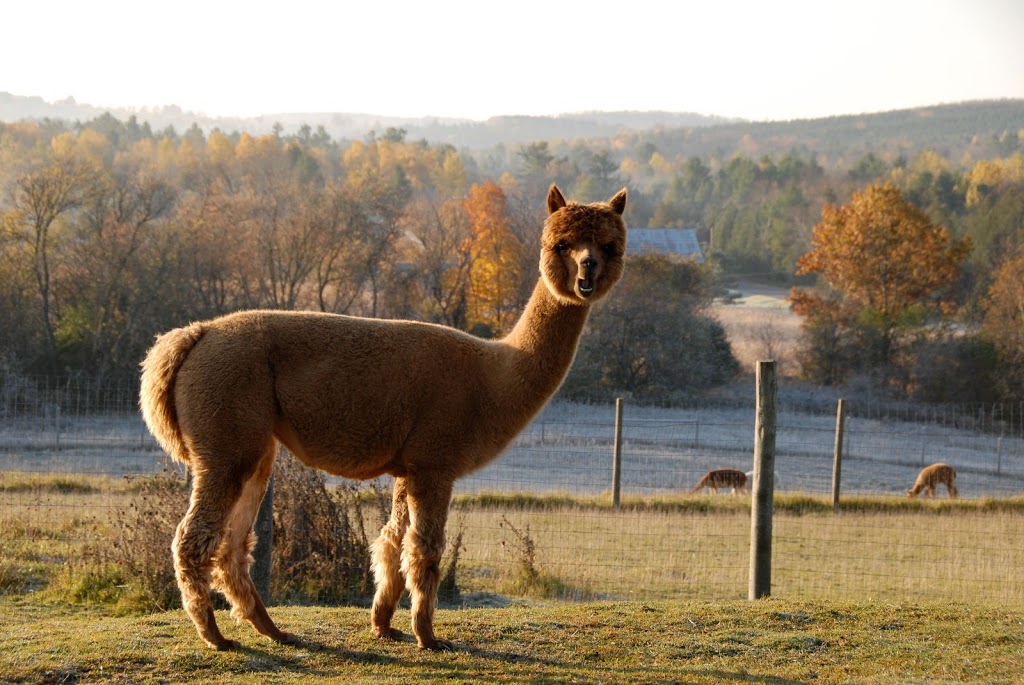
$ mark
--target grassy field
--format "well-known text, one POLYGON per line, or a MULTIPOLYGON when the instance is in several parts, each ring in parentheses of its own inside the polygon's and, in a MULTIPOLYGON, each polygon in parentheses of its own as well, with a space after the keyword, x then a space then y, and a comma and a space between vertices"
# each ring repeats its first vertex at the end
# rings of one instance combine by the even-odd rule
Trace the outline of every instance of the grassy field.
MULTIPOLYGON (((449 539, 461 534, 458 585, 463 591, 577 600, 733 600, 746 598, 750 532, 749 498, 726 496, 625 497, 620 511, 612 510, 606 497, 494 494, 456 497, 449 520, 449 539)), ((886 497, 847 497, 837 515, 826 498, 781 494, 775 500, 772 586, 774 595, 790 599, 842 601, 871 598, 889 601, 939 601, 947 597, 961 602, 1024 608, 1024 545, 1024 498, 925 501, 886 497)), ((102 594, 107 602, 129 593, 115 571, 104 568, 92 575, 109 576, 112 587, 102 591, 72 588, 85 571, 111 559, 107 551, 118 541, 118 525, 132 525, 123 515, 140 497, 140 482, 95 477, 83 479, 0 479, 0 595, 50 590, 58 597, 102 594)), ((170 532, 183 511, 187 493, 171 491, 170 532)), ((144 551, 164 560, 169 558, 169 531, 144 551)), ((381 522, 380 514, 368 506, 366 527, 372 539, 381 522)))
MULTIPOLYGON (((265 640, 247 626, 233 626, 224 614, 218 616, 227 636, 241 640, 244 648, 227 654, 210 651, 201 644, 183 611, 117 619, 101 612, 0 600, 0 683, 130 682, 135 683, 274 683, 307 685, 311 682, 378 683, 737 683, 1019 683, 1024 663, 1024 612, 951 603, 934 604, 762 601, 707 601, 514 604, 503 608, 438 610, 438 633, 458 644, 456 652, 434 653, 417 650, 414 642, 379 642, 369 635, 367 610, 352 608, 280 607, 271 609, 279 624, 304 638, 299 646, 280 646, 265 640)), ((409 613, 401 610, 396 620, 406 624, 409 613)))
MULTIPOLYGON (((855 598, 925 599, 949 596, 965 602, 1002 604, 1024 608, 1024 583, 1018 570, 1024 567, 1024 515, 967 508, 940 513, 933 509, 812 513, 783 509, 775 515, 772 588, 779 597, 839 600, 855 598)), ((476 590, 494 589, 495 579, 512 575, 516 558, 508 550, 517 541, 502 522, 512 522, 520 531, 527 527, 536 547, 537 568, 549 577, 565 581, 562 593, 568 598, 665 599, 741 599, 746 597, 749 559, 750 521, 748 512, 679 512, 638 509, 619 512, 573 508, 535 511, 469 510, 465 515, 463 586, 476 590)))
MULTIPOLYGON (((772 600, 746 602, 750 499, 727 496, 624 497, 622 509, 613 511, 606 498, 496 493, 456 497, 449 521, 449 538, 462 534, 458 579, 462 600, 438 610, 437 629, 461 647, 451 655, 420 652, 412 642, 382 643, 370 638, 366 608, 279 606, 271 611, 281 626, 306 638, 299 648, 273 645, 221 613, 219 620, 227 635, 242 641, 245 649, 225 655, 207 651, 182 611, 153 612, 132 601, 133 578, 113 567, 101 567, 87 551, 116 539, 117 516, 147 491, 139 480, 0 477, 0 661, 0 682, 300 682, 337 680, 344 683, 473 682, 799 683, 810 682, 1020 682, 1024 666, 1024 547, 1024 498, 925 501, 888 497, 846 498, 838 515, 825 498, 785 494, 775 500, 772 600)), ((171 499, 184 507, 184 488, 171 488, 171 499)), ((395 625, 408 626, 408 610, 401 610, 395 625)), ((156 552, 167 558, 167 540, 160 540, 156 552)))

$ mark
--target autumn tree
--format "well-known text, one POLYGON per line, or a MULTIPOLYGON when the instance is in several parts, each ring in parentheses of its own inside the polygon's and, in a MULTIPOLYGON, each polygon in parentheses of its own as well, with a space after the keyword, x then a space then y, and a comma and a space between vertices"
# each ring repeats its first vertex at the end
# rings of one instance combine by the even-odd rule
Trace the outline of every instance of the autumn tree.
POLYGON ((163 242, 154 234, 165 228, 164 220, 174 205, 175 190, 146 167, 125 159, 94 178, 92 192, 67 227, 71 238, 65 252, 63 269, 58 285, 63 310, 57 334, 63 364, 80 368, 91 368, 96 378, 109 378, 136 364, 151 343, 152 329, 162 323, 156 312, 170 307, 178 284, 168 283, 158 290, 151 286, 168 275, 163 268, 163 242))
POLYGON ((994 344, 1002 368, 997 382, 1003 398, 1024 401, 1024 251, 1019 251, 1016 255, 1006 259, 997 269, 984 304, 985 316, 982 329, 984 336, 994 344))
POLYGON ((72 151, 60 149, 42 165, 16 178, 9 202, 11 208, 3 215, 3 228, 6 241, 27 260, 34 278, 38 297, 39 315, 43 329, 48 371, 52 371, 56 362, 58 317, 55 306, 53 289, 54 261, 57 245, 63 238, 62 225, 68 214, 85 201, 91 191, 94 176, 92 167, 83 161, 72 151))
POLYGON ((463 204, 471 229, 468 246, 471 259, 468 311, 470 325, 478 325, 482 334, 493 335, 508 328, 517 318, 522 306, 520 283, 523 277, 522 268, 523 243, 510 231, 506 210, 506 197, 501 188, 490 180, 481 184, 472 186, 463 204))
POLYGON ((395 245, 401 231, 401 222, 407 200, 407 189, 393 176, 389 179, 370 174, 350 179, 340 187, 327 189, 319 195, 321 204, 310 217, 318 223, 318 259, 315 277, 318 295, 318 308, 323 311, 371 315, 394 314, 382 305, 381 297, 395 268, 393 256, 395 245))
POLYGON ((793 289, 791 300, 797 313, 805 317, 805 329, 824 320, 832 321, 858 338, 856 347, 868 355, 862 362, 879 367, 885 374, 899 351, 905 333, 919 328, 936 314, 949 314, 953 303, 951 288, 971 247, 970 239, 955 240, 944 228, 934 225, 923 211, 904 199, 899 189, 890 183, 869 186, 854 194, 848 204, 841 206, 825 205, 820 222, 814 227, 811 239, 812 249, 797 260, 797 275, 818 274, 821 288, 815 293, 793 289))
POLYGON ((463 329, 467 327, 469 280, 472 263, 469 221, 462 202, 451 200, 438 204, 423 199, 412 203, 403 220, 403 229, 415 237, 415 242, 410 248, 407 260, 412 266, 412 283, 416 286, 408 291, 410 316, 463 329))

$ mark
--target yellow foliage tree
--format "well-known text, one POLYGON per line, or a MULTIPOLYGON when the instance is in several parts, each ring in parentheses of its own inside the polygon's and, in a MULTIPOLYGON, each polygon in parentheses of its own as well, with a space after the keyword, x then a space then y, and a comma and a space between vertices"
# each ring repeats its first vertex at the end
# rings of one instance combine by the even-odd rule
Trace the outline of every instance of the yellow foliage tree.
POLYGON ((1024 182, 1024 157, 1018 152, 1007 159, 985 160, 977 162, 966 176, 967 188, 965 199, 968 207, 973 207, 980 203, 989 190, 1000 190, 1004 185, 1024 182))
POLYGON ((468 318, 470 325, 483 328, 484 333, 494 334, 507 328, 518 317, 522 304, 519 297, 523 246, 509 228, 506 212, 506 198, 501 188, 490 180, 471 187, 463 205, 471 227, 468 249, 472 260, 469 279, 468 318))
POLYGON ((994 279, 984 303, 985 313, 983 332, 994 345, 1004 368, 1000 380, 1003 386, 1004 396, 1024 401, 1024 252, 1020 252, 1015 256, 1006 259, 995 272, 994 279))

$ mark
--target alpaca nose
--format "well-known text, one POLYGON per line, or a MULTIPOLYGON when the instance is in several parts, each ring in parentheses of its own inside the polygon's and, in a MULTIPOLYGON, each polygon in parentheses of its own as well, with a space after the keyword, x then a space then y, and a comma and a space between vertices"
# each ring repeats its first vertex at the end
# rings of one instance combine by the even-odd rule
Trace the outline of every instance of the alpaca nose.
POLYGON ((591 272, 597 265, 597 260, 592 256, 588 256, 580 261, 580 268, 586 272, 591 272))

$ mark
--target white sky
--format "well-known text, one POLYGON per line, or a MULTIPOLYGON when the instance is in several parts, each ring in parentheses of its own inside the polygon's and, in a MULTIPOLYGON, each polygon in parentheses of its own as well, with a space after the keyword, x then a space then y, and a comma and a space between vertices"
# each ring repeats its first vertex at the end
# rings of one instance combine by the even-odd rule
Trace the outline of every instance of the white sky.
POLYGON ((446 116, 479 119, 505 114, 553 114, 594 110, 668 110, 764 120, 802 118, 879 111, 984 98, 1024 98, 1024 0, 584 0, 293 0, 273 4, 256 0, 184 0, 164 3, 147 0, 6 0, 0 8, 0 91, 113 107, 157 107, 171 104, 209 115, 249 115, 291 112, 357 112, 404 116, 446 116))

